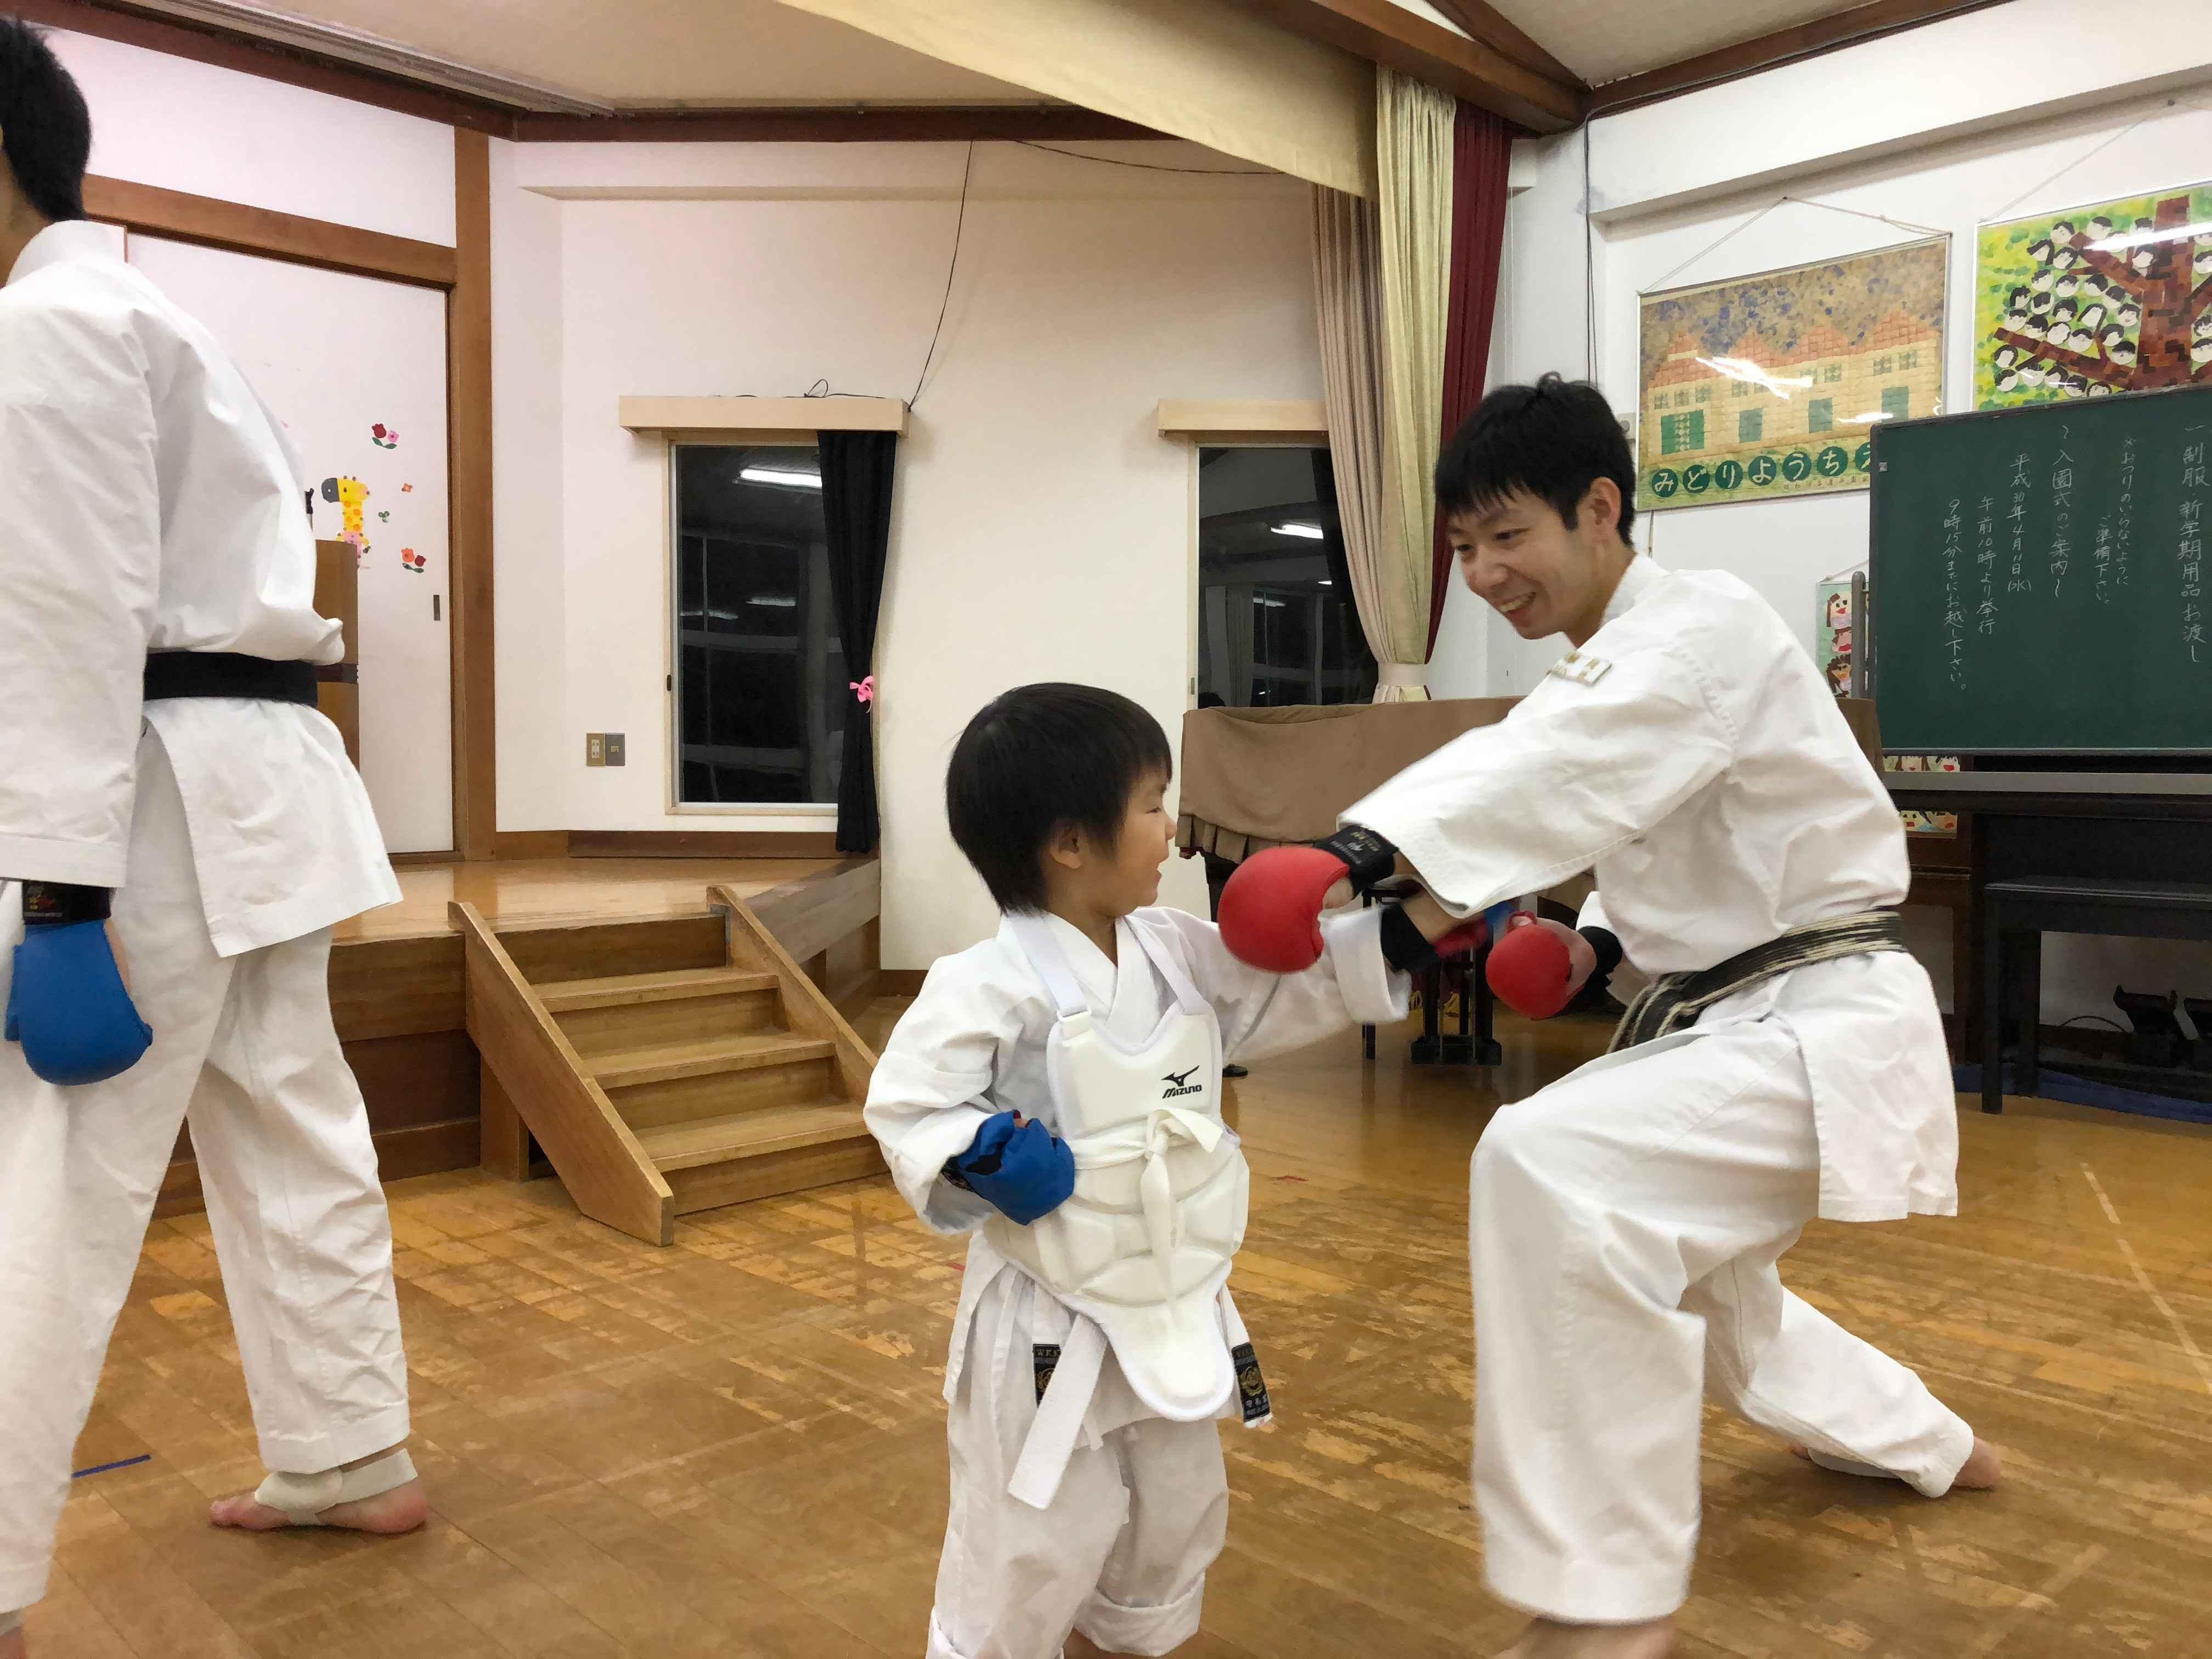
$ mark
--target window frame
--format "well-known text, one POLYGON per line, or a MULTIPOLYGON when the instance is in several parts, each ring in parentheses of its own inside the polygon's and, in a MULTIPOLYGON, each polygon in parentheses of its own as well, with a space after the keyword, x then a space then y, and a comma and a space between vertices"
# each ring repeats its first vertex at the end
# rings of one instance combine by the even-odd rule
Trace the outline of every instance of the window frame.
MULTIPOLYGON (((1231 429, 1188 429, 1173 434, 1186 439, 1188 450, 1187 644, 1186 708, 1197 708, 1204 624, 1202 553, 1201 477, 1203 453, 1211 449, 1255 449, 1334 450, 1328 432, 1321 427, 1271 429, 1246 427, 1231 429)), ((1314 618, 1316 663, 1321 659, 1321 623, 1317 614, 1314 618)), ((1356 603, 1348 593, 1345 598, 1356 614, 1356 603)), ((1325 676, 1344 671, 1318 669, 1325 676)))
POLYGON ((838 802, 695 802, 682 796, 683 741, 679 695, 676 682, 682 667, 681 550, 682 520, 678 459, 678 448, 811 448, 819 456, 820 434, 815 431, 732 428, 665 429, 661 568, 665 647, 663 776, 666 813, 726 818, 786 818, 811 821, 793 828, 835 829, 839 810, 838 802))

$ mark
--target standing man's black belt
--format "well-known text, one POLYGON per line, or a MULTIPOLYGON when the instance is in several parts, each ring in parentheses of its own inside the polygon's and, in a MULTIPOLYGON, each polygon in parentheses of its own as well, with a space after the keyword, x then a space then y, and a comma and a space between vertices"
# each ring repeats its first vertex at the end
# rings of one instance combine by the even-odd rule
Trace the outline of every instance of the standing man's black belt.
POLYGON ((277 661, 239 653, 168 651, 149 653, 144 665, 144 701, 184 698, 243 698, 317 706, 317 665, 297 661, 277 661))

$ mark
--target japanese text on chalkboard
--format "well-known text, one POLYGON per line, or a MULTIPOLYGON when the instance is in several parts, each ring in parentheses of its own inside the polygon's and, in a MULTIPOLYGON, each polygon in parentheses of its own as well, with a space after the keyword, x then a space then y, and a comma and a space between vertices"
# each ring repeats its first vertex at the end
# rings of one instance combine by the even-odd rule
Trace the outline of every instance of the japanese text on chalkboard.
POLYGON ((1979 514, 1977 523, 1978 549, 1976 561, 1982 593, 1977 610, 1978 632, 1987 635, 1995 632, 1997 610, 1994 587, 1996 554, 1994 533, 1995 498, 1985 495, 1979 500, 1979 514))
POLYGON ((2207 444, 2201 439, 2184 447, 2183 489, 2192 492, 2181 503, 2181 535, 2178 554, 2181 582, 2183 639, 2193 664, 2203 659, 2205 644, 2203 608, 2203 492, 2207 487, 2207 444))
POLYGON ((2053 519, 2049 561, 2055 599, 2070 567, 2073 544, 2070 532, 2075 488, 2073 459, 2064 446, 2070 438, 2070 427, 2062 428, 2060 448, 2053 464, 2050 481, 2052 495, 2053 519))
POLYGON ((1967 681, 1965 658, 1965 618, 1961 603, 1959 574, 1962 520, 1960 498, 1950 499, 1943 522, 1945 529, 1946 605, 1945 631, 1948 653, 1948 673, 1954 684, 1963 688, 1967 681))

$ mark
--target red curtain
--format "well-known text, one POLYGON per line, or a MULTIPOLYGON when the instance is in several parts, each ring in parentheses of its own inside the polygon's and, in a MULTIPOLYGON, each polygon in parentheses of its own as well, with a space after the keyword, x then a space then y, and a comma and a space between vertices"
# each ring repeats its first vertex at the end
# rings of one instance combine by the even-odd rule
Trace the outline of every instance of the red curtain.
MULTIPOLYGON (((1441 416, 1441 438, 1447 442, 1476 407, 1484 393, 1498 292, 1511 138, 1504 118, 1461 101, 1455 125, 1453 215, 1450 283, 1441 416)), ((1432 656, 1454 565, 1441 514, 1434 529, 1431 611, 1427 644, 1432 656)))

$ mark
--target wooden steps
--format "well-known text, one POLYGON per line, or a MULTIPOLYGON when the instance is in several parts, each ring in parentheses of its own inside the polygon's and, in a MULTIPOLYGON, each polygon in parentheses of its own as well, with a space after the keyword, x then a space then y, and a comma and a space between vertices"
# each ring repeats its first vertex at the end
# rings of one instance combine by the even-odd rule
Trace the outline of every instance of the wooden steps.
POLYGON ((550 924, 494 932, 469 905, 453 907, 468 946, 467 1019, 486 1064, 486 1164, 516 1173, 520 1129, 526 1125, 586 1214, 653 1243, 672 1243, 676 1215, 879 1172, 883 1160, 860 1115, 875 1058, 736 894, 715 888, 711 911, 645 924, 550 924), (501 1157, 494 1159, 495 1108, 516 1120, 501 1157))

